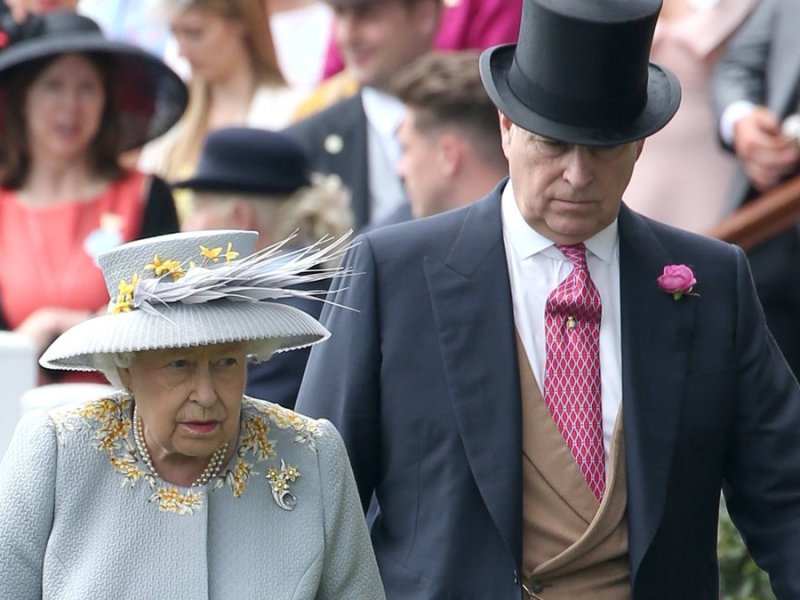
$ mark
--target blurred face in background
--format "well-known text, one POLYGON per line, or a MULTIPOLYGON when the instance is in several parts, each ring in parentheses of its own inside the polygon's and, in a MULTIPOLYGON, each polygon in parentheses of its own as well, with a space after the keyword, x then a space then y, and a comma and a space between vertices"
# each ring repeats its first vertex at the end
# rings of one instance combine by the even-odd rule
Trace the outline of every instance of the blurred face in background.
POLYGON ((422 130, 418 128, 414 109, 409 109, 398 131, 397 136, 402 149, 402 154, 397 167, 398 174, 403 181, 412 209, 412 214, 416 218, 432 215, 445 210, 447 206, 447 190, 448 186, 446 157, 440 142, 442 133, 437 129, 422 130))
POLYGON ((335 6, 334 36, 348 70, 360 84, 383 89, 398 70, 431 48, 432 40, 438 26, 439 12, 437 4, 431 0, 375 0, 352 6, 335 6))
POLYGON ((78 54, 68 54, 53 60, 32 82, 27 92, 24 108, 27 138, 32 157, 43 157, 58 161, 68 161, 77 159, 84 155, 99 132, 106 99, 101 75, 90 59, 78 54))
POLYGON ((211 83, 226 79, 237 66, 250 60, 245 41, 245 28, 240 21, 210 10, 193 9, 176 12, 170 19, 170 27, 178 43, 180 55, 190 64, 192 77, 204 80, 211 83))

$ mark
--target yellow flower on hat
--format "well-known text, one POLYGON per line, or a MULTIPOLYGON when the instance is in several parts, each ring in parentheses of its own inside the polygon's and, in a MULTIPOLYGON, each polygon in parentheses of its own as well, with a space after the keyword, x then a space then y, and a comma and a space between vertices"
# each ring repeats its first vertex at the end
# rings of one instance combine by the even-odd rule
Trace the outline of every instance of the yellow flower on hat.
POLYGON ((224 256, 228 265, 231 261, 235 259, 239 256, 238 252, 232 250, 232 243, 228 242, 227 250, 224 256))
POLYGON ((152 271, 156 277, 160 277, 166 274, 170 274, 174 282, 185 275, 182 267, 179 261, 175 260, 166 260, 162 261, 157 254, 154 257, 153 262, 145 266, 145 270, 152 271))
POLYGON ((217 262, 222 251, 222 248, 220 247, 209 249, 201 245, 200 247, 202 255, 204 256, 205 260, 209 260, 215 262, 217 262))
POLYGON ((139 281, 139 276, 135 272, 129 284, 126 280, 120 281, 118 285, 118 294, 115 302, 112 306, 112 310, 114 314, 118 314, 122 312, 130 312, 132 309, 133 300, 136 287, 139 281))

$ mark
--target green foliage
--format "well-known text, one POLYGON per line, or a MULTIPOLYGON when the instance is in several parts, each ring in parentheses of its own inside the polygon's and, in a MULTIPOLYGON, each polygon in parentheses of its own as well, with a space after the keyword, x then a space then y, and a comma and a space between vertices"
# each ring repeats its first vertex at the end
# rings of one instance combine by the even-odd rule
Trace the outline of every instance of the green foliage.
POLYGON ((718 553, 720 570, 721 596, 722 600, 775 600, 775 596, 771 591, 767 574, 757 567, 750 557, 743 543, 740 535, 731 521, 723 500, 720 507, 720 515, 718 541, 718 553))

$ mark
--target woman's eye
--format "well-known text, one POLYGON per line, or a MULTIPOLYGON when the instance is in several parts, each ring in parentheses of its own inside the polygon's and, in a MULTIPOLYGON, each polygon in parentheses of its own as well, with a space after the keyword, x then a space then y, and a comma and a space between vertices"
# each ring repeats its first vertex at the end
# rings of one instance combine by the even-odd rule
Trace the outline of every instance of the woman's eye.
POLYGON ((217 361, 217 365, 221 367, 235 367, 238 363, 238 359, 234 357, 226 357, 217 361))
POLYGON ((179 360, 175 360, 168 364, 168 367, 175 369, 179 369, 187 367, 189 363, 189 361, 185 359, 177 359, 179 360))

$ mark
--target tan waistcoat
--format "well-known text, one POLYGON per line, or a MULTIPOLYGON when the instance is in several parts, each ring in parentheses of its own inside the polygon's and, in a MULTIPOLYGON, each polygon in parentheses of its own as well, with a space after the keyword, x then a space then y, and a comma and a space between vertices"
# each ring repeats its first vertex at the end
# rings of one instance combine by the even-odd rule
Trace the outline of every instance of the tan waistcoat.
POLYGON ((523 525, 522 580, 529 592, 523 592, 524 599, 539 598, 543 600, 628 600, 630 593, 626 507, 627 501, 624 438, 621 413, 617 421, 609 460, 606 466, 606 491, 603 501, 599 503, 584 478, 545 404, 519 337, 517 341, 520 371, 523 425, 522 429, 523 525))

